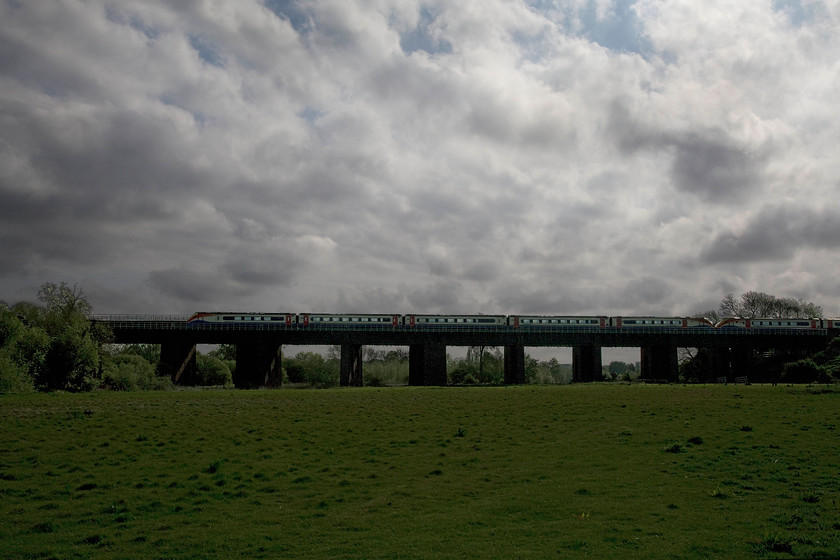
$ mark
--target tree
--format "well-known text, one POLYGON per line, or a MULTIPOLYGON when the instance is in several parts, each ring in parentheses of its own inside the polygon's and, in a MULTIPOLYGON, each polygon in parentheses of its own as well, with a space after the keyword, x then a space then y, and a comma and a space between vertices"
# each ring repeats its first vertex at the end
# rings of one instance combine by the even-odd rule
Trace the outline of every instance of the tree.
POLYGON ((19 317, 17 313, 3 304, 0 308, 0 394, 7 393, 28 392, 33 390, 35 386, 35 380, 40 378, 43 374, 50 341, 46 331, 38 325, 28 325, 19 317))
POLYGON ((50 343, 43 375, 37 380, 42 387, 49 390, 89 390, 95 386, 99 367, 99 347, 105 338, 105 333, 93 330, 88 316, 92 309, 85 297, 83 291, 76 286, 70 287, 64 281, 60 284, 48 283, 43 284, 38 293, 38 300, 44 304, 43 326, 50 338, 50 343))
POLYGON ((762 292, 748 291, 737 298, 731 293, 725 296, 720 303, 720 317, 738 317, 753 318, 757 317, 776 318, 807 318, 820 317, 824 314, 822 307, 810 302, 789 297, 779 298, 762 292))
POLYGON ((504 357, 496 346, 473 346, 468 348, 465 362, 473 368, 475 379, 480 383, 500 383, 503 378, 504 357))
POLYGON ((527 383, 532 383, 536 378, 538 373, 539 365, 539 361, 535 358, 526 353, 524 362, 524 368, 525 378, 527 383))
POLYGON ((234 361, 235 363, 236 357, 236 345, 232 344, 220 344, 217 348, 207 353, 210 356, 216 358, 225 362, 234 361))
POLYGON ((46 283, 41 286, 38 293, 38 300, 45 304, 47 312, 60 312, 68 315, 81 314, 86 316, 90 314, 92 307, 87 301, 85 296, 83 290, 75 285, 71 288, 66 282, 62 282, 59 286, 53 283, 46 283))
POLYGON ((88 316, 92 308, 80 288, 63 283, 44 283, 36 295, 42 306, 26 302, 18 303, 9 310, 19 322, 22 327, 13 341, 4 341, 3 346, 13 346, 18 364, 25 367, 37 387, 48 390, 86 390, 94 387, 97 383, 100 358, 99 346, 108 339, 108 333, 98 328, 93 328, 88 316))
POLYGON ((611 361, 608 368, 609 373, 613 380, 621 378, 628 372, 628 364, 623 362, 617 361, 611 361))

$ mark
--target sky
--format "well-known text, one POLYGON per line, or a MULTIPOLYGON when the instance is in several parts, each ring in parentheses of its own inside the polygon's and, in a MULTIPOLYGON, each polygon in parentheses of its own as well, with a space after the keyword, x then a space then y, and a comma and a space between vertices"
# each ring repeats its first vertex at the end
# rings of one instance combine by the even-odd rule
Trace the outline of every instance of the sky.
POLYGON ((686 315, 717 308, 724 295, 755 290, 817 303, 831 316, 840 316, 840 3, 836 0, 457 0, 145 0, 0 0, 0 300, 33 300, 41 283, 64 281, 82 288, 96 313, 187 314, 200 310, 281 312, 686 315))

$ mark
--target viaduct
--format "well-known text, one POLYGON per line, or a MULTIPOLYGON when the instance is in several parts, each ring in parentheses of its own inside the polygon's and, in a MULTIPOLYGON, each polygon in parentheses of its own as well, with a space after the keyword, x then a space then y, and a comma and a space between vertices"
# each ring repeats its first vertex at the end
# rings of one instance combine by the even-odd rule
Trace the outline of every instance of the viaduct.
POLYGON ((231 344, 236 346, 236 369, 233 383, 240 388, 275 387, 281 385, 281 345, 337 345, 341 347, 340 382, 342 386, 363 385, 362 346, 369 345, 404 346, 409 347, 409 385, 446 385, 446 346, 489 346, 504 347, 504 380, 507 385, 525 383, 525 347, 571 347, 573 351, 573 382, 587 382, 601 379, 601 347, 641 347, 642 376, 673 382, 678 380, 678 347, 713 349, 721 376, 729 371, 748 372, 754 351, 784 348, 820 350, 839 332, 827 329, 715 331, 711 329, 674 328, 631 329, 600 327, 543 332, 518 328, 451 328, 447 330, 426 330, 416 328, 290 327, 283 325, 204 325, 187 327, 184 317, 128 316, 98 316, 93 321, 109 326, 113 333, 115 343, 161 344, 161 369, 176 382, 185 372, 195 371, 196 344, 231 344))

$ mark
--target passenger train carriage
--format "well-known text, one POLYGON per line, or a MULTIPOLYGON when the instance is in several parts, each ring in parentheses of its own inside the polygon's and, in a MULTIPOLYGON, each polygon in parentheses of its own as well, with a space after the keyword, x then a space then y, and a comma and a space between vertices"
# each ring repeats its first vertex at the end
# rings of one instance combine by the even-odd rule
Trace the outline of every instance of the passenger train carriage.
POLYGON ((446 329, 493 328, 503 327, 506 325, 507 317, 498 315, 461 315, 457 316, 451 315, 406 315, 404 318, 404 325, 409 328, 446 329))
POLYGON ((298 316, 298 323, 304 327, 312 327, 341 328, 345 327, 362 328, 380 328, 397 327, 401 321, 400 315, 364 315, 342 314, 302 314, 298 316))
POLYGON ((508 317, 507 324, 512 327, 528 330, 568 329, 585 328, 602 328, 606 326, 609 318, 604 316, 594 316, 590 317, 576 316, 517 316, 508 317))
POLYGON ((229 324, 245 326, 284 326, 288 327, 296 325, 297 321, 297 315, 288 313, 267 313, 217 312, 199 312, 193 314, 187 321, 187 326, 214 325, 229 324))
POLYGON ((625 329, 678 328, 713 328, 714 326, 711 320, 704 318, 678 317, 610 317, 610 326, 625 329))
POLYGON ((724 318, 716 324, 716 329, 749 329, 753 330, 762 329, 804 329, 835 328, 827 325, 824 328, 823 323, 832 323, 832 320, 814 319, 786 319, 764 318, 724 318))

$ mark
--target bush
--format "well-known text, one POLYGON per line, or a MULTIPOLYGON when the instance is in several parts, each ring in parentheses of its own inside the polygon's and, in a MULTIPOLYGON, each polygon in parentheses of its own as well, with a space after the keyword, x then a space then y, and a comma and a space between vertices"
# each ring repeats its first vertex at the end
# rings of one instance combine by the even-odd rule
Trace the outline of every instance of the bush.
POLYGON ((284 367, 287 377, 289 383, 301 383, 305 382, 306 376, 305 370, 302 364, 286 360, 283 367, 284 367))
POLYGON ((10 357, 8 352, 0 349, 0 394, 34 392, 34 381, 30 374, 26 371, 26 367, 18 363, 10 357))
POLYGON ((339 383, 339 374, 330 370, 325 364, 323 367, 318 367, 307 372, 307 381, 313 388, 328 388, 337 386, 339 383))
POLYGON ((103 374, 102 383, 104 387, 114 390, 122 391, 145 390, 164 390, 172 387, 171 380, 167 377, 158 377, 155 373, 154 367, 144 358, 136 354, 120 354, 110 358, 106 358, 103 367, 103 374))
POLYGON ((293 358, 284 361, 289 383, 307 383, 316 388, 327 388, 337 386, 339 382, 339 360, 327 360, 319 354, 311 352, 300 352, 293 358))
POLYGON ((818 379, 821 373, 819 368, 813 359, 807 358, 785 364, 783 369, 782 380, 787 383, 812 383, 818 379))
POLYGON ((456 365, 449 373, 449 377, 450 383, 454 385, 471 384, 475 384, 477 372, 475 367, 463 361, 459 361, 456 365))
POLYGON ((199 354, 196 359, 197 375, 199 385, 208 386, 217 386, 219 385, 228 386, 233 384, 232 375, 230 369, 225 362, 217 358, 211 356, 199 354))

